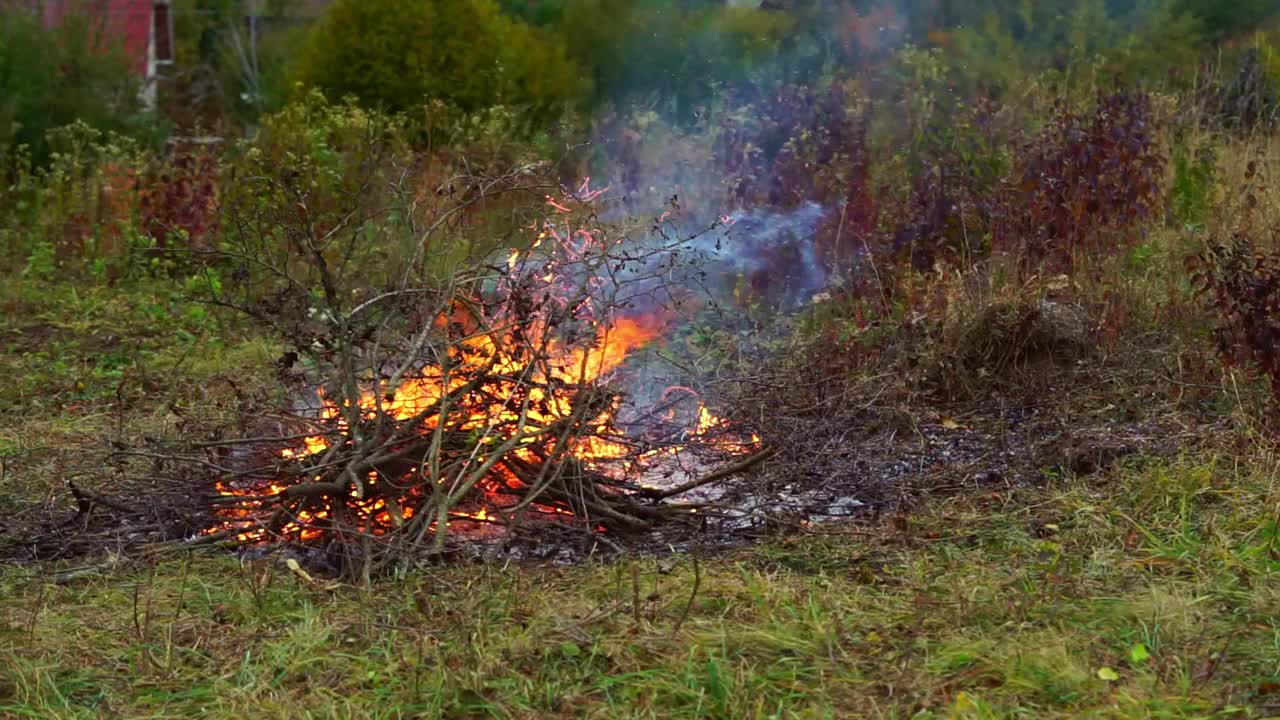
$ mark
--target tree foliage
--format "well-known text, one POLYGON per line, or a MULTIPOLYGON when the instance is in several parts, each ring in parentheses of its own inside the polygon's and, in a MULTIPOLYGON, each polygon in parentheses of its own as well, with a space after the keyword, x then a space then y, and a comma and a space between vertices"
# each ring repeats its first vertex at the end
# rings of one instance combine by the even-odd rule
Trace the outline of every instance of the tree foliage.
POLYGON ((1270 19, 1274 19, 1277 13, 1277 6, 1274 0, 1233 0, 1225 2, 1221 0, 1178 0, 1177 4, 1180 9, 1199 19, 1208 33, 1215 38, 1226 37, 1247 31, 1270 19))
POLYGON ((503 104, 529 107, 536 116, 573 100, 582 88, 578 72, 558 45, 542 32, 505 15, 493 0, 424 0, 408 3, 397 0, 337 0, 310 34, 296 71, 297 79, 332 96, 353 95, 366 104, 401 112, 431 100, 443 100, 468 112, 503 104))
POLYGON ((677 0, 656 0, 640 3, 629 0, 565 0, 558 29, 572 58, 590 72, 594 86, 593 102, 641 97, 667 99, 678 113, 687 115, 697 104, 706 102, 718 87, 743 80, 776 62, 786 39, 798 27, 793 15, 707 3, 690 3, 677 0))

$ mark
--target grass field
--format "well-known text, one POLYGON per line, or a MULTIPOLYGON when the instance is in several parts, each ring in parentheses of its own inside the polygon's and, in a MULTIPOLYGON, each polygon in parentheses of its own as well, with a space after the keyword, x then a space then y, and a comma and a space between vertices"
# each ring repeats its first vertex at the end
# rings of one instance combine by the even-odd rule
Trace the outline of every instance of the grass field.
POLYGON ((1203 458, 1137 463, 1089 483, 1065 481, 1034 491, 952 498, 891 527, 827 527, 746 548, 672 560, 630 558, 573 567, 539 565, 461 566, 379 582, 368 588, 329 587, 291 572, 280 563, 207 554, 151 564, 129 563, 58 584, 27 567, 4 571, 2 712, 11 717, 602 717, 1261 717, 1280 709, 1280 632, 1274 474, 1270 460, 1235 468, 1203 458))
MULTIPOLYGON (((735 548, 708 548, 669 557, 621 557, 569 566, 545 564, 456 564, 354 587, 297 572, 280 559, 254 559, 214 550, 155 558, 111 555, 65 564, 9 564, 0 569, 0 718, 432 718, 1255 717, 1280 716, 1280 501, 1276 458, 1260 443, 1238 443, 1227 431, 1178 456, 1133 455, 1091 477, 1048 475, 1035 485, 955 491, 920 502, 912 511, 862 523, 818 525, 735 548)), ((127 292, 42 286, 38 296, 14 277, 3 322, 4 417, 0 445, 8 470, 0 481, 0 503, 14 523, 48 504, 70 505, 62 482, 101 459, 98 437, 111 430, 124 406, 131 434, 163 430, 192 416, 229 411, 238 393, 265 393, 273 346, 203 315, 177 295, 141 286, 127 292)))

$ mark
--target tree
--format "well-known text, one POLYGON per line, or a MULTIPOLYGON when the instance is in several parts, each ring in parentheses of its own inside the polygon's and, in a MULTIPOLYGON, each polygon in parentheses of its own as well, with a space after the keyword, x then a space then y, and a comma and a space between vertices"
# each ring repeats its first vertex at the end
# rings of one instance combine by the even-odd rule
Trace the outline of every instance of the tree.
POLYGON ((687 0, 566 0, 558 29, 573 59, 592 74, 596 101, 657 97, 673 102, 678 115, 690 116, 692 110, 712 96, 718 87, 741 80, 760 66, 778 63, 784 40, 792 40, 798 27, 793 13, 779 13, 687 0))
POLYGON ((509 14, 533 25, 544 26, 550 25, 558 21, 562 15, 564 0, 500 0, 502 9, 509 14))
POLYGON ((446 101, 468 112, 496 105, 522 105, 536 112, 551 111, 575 98, 582 86, 575 67, 548 34, 505 15, 493 0, 337 0, 310 34, 296 71, 296 78, 304 84, 324 90, 331 96, 354 95, 365 104, 401 112, 433 99, 446 101))
POLYGON ((1179 9, 1189 13, 1199 19, 1208 33, 1215 38, 1229 37, 1255 28, 1270 19, 1275 19, 1280 12, 1274 0, 1233 0, 1227 3, 1220 0, 1178 0, 1179 9))

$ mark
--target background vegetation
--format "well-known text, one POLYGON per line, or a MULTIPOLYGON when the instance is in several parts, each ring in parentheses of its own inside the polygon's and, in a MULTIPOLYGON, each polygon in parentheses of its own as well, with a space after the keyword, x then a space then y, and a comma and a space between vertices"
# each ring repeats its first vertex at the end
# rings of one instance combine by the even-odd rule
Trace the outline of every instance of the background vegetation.
POLYGON ((489 0, 401 2, 339 0, 314 21, 288 2, 267 6, 252 37, 237 2, 178 2, 179 61, 154 116, 143 111, 120 60, 78 23, 47 34, 21 14, 6 14, 0 33, 0 374, 0 548, 38 519, 69 506, 68 478, 113 492, 102 459, 113 442, 218 433, 247 410, 285 403, 279 335, 213 302, 230 288, 247 307, 293 309, 299 331, 323 340, 325 325, 227 255, 247 244, 281 258, 352 217, 359 255, 340 292, 358 300, 378 292, 409 264, 440 279, 510 246, 557 185, 610 185, 618 213, 642 227, 674 198, 687 217, 779 218, 817 212, 812 229, 758 250, 763 261, 734 275, 722 308, 708 308, 663 349, 686 349, 694 372, 746 380, 719 386, 734 418, 793 440, 792 471, 822 476, 833 453, 867 432, 870 445, 903 450, 877 472, 910 465, 872 515, 821 527, 772 517, 755 545, 570 566, 457 566, 341 588, 265 556, 104 557, 0 567, 0 715, 19 717, 700 717, 1270 717, 1280 705, 1276 442, 1280 405, 1280 34, 1274 3, 1142 0, 795 2, 780 10, 684 0, 489 0), (821 295, 778 308, 802 250, 812 250, 824 274, 821 295), (1030 479, 975 472, 990 457, 1017 457, 1030 479), (956 461, 976 441, 986 454, 956 461))
POLYGON ((139 98, 140 84, 128 70, 128 59, 97 22, 76 16, 52 32, 45 32, 34 17, 17 10, 7 11, 0 29, 0 151, 9 166, 26 158, 43 165, 50 157, 49 132, 76 122, 83 122, 99 129, 145 136, 152 134, 155 124, 145 113, 139 98))

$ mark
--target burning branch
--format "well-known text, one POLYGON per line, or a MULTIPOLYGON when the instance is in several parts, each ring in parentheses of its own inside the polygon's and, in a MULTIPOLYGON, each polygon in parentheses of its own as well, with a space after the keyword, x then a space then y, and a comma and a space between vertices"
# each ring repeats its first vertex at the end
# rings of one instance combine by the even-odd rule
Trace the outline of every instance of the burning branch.
MULTIPOLYGON (((429 238, 454 211, 442 211, 395 274, 396 287, 369 293, 360 267, 387 207, 313 197, 310 186, 279 179, 269 189, 282 201, 274 210, 294 251, 282 255, 263 243, 263 203, 250 206, 258 216, 233 218, 244 241, 227 256, 258 285, 244 298, 215 300, 245 310, 282 334, 307 370, 308 395, 276 447, 250 436, 244 443, 198 442, 185 457, 217 475, 216 521, 203 540, 239 544, 272 542, 308 546, 342 559, 349 573, 366 573, 396 559, 443 552, 449 531, 485 534, 491 526, 576 525, 594 533, 625 534, 644 530, 695 508, 669 499, 744 471, 769 456, 760 452, 691 481, 685 453, 742 457, 758 450, 758 441, 731 430, 688 390, 669 402, 661 422, 651 413, 624 423, 618 419, 626 397, 614 385, 632 352, 662 336, 667 320, 662 309, 635 310, 639 298, 680 292, 664 284, 672 266, 665 260, 681 242, 661 235, 657 243, 635 244, 613 238, 591 221, 600 193, 587 185, 547 201, 543 216, 529 223, 527 241, 495 263, 441 276, 434 271, 429 238), (675 408, 693 400, 697 408, 682 423, 675 408)), ((476 181, 479 193, 515 187, 521 176, 508 176, 506 182, 476 181)), ((377 182, 359 184, 356 194, 363 197, 377 182)))

